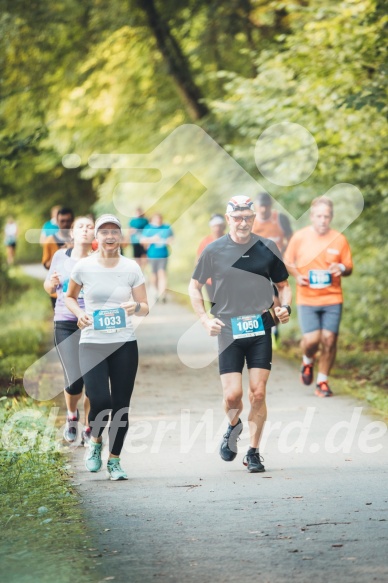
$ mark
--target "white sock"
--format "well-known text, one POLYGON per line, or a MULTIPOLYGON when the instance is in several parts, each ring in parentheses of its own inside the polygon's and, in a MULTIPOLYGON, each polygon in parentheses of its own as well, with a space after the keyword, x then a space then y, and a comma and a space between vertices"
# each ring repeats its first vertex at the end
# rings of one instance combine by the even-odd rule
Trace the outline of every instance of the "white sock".
POLYGON ((69 410, 67 410, 67 413, 68 417, 77 417, 77 408, 74 412, 69 410))
POLYGON ((318 373, 317 378, 317 384, 321 383, 322 382, 327 382, 328 378, 328 376, 322 373, 318 373))
POLYGON ((308 364, 313 364, 314 360, 313 358, 310 358, 305 355, 303 355, 303 363, 307 365, 308 364))

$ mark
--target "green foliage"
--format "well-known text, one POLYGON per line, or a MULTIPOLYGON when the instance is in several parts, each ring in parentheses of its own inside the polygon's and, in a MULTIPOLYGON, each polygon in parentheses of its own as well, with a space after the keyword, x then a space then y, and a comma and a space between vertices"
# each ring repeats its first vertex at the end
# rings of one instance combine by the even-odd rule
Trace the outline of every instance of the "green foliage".
POLYGON ((78 554, 80 549, 85 547, 85 531, 77 494, 70 483, 69 467, 64 457, 59 453, 53 433, 55 429, 49 422, 49 410, 44 407, 39 407, 30 400, 24 399, 17 401, 3 397, 0 401, 0 425, 2 429, 0 444, 0 514, 1 536, 0 556, 3 572, 7 572, 7 580, 11 583, 34 583, 38 580, 51 583, 54 571, 56 581, 64 583, 70 580, 76 568, 77 580, 84 582, 91 580, 86 574, 88 568, 86 558, 78 554))
MULTIPOLYGON (((304 7, 295 8, 299 18, 293 22, 291 35, 279 38, 280 47, 261 52, 256 58, 257 74, 253 79, 228 73, 226 87, 229 96, 221 101, 213 101, 213 111, 225 125, 225 119, 235 130, 230 136, 229 149, 248 170, 257 175, 257 170, 254 166, 254 146, 262 131, 272 124, 284 121, 299 123, 312 133, 319 147, 319 163, 313 174, 304 182, 292 187, 279 187, 260 177, 260 182, 297 218, 308 208, 309 201, 338 183, 345 182, 353 184, 361 190, 365 200, 365 208, 359 219, 346 232, 353 250, 355 261, 355 272, 345 285, 347 297, 344 324, 346 330, 362 340, 381 338, 384 333, 386 318, 381 309, 382 292, 388 285, 387 271, 381 268, 386 246, 385 226, 388 216, 387 168, 386 163, 388 126, 386 117, 387 111, 386 41, 385 36, 387 17, 376 9, 376 2, 369 0, 358 2, 348 0, 341 3, 331 2, 324 4, 313 1, 304 7)), ((283 163, 287 172, 287 159, 283 163)))
MULTIPOLYGON (((386 157, 387 137, 386 13, 380 0, 309 1, 249 0, 241 2, 154 0, 162 28, 168 26, 174 40, 170 48, 183 56, 192 74, 192 82, 200 89, 212 113, 200 123, 297 218, 308 208, 310 200, 339 182, 348 182, 359 187, 365 199, 365 211, 346 233, 352 245, 356 270, 346 287, 348 309, 343 320, 345 328, 362 340, 382 336, 380 298, 388 283, 386 271, 377 268, 386 249, 385 228, 388 210, 386 157), (256 140, 265 128, 280 121, 298 122, 310 131, 319 145, 319 165, 307 181, 290 187, 278 187, 258 175, 253 156, 256 140)), ((179 125, 190 120, 190 112, 146 14, 142 1, 101 0, 29 3, 25 0, 11 1, 0 0, 0 69, 3 82, 0 98, 0 195, 7 205, 0 203, 0 217, 7 215, 10 203, 23 230, 40 227, 53 204, 69 203, 78 212, 87 212, 98 197, 95 211, 114 210, 113 197, 119 183, 129 179, 128 171, 90 168, 87 161, 92 153, 148 153, 179 125), (81 162, 71 169, 62 166, 62 156, 76 152, 81 162)), ((167 221, 174 221, 178 198, 181 205, 196 199, 199 188, 194 181, 172 191, 159 203, 167 221)), ((195 245, 206 232, 208 207, 194 219, 176 225, 176 236, 195 245)), ((186 244, 173 277, 189 275, 195 252, 186 244)), ((40 260, 40 248, 21 241, 17 252, 19 259, 40 260)), ((139 202, 134 196, 126 206, 133 209, 139 202)))
POLYGON ((12 279, 12 285, 8 290, 0 308, 0 318, 2 322, 2 327, 0 333, 0 393, 6 390, 9 395, 21 391, 21 382, 25 371, 38 357, 47 341, 50 331, 51 324, 47 323, 47 318, 51 311, 51 306, 48 298, 43 290, 42 283, 19 275, 19 277, 12 279))

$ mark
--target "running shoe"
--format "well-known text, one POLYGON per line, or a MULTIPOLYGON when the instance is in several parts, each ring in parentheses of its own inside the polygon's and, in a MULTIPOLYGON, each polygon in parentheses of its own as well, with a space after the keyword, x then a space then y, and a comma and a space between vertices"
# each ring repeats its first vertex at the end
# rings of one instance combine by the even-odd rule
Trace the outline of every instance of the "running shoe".
POLYGON ((301 370, 301 380, 305 385, 309 385, 312 383, 313 377, 313 364, 308 364, 302 363, 301 370))
POLYGON ((333 393, 330 388, 327 382, 325 381, 318 383, 316 386, 315 394, 319 397, 324 397, 322 398, 328 397, 332 397, 333 393))
POLYGON ((243 460, 243 465, 247 467, 247 471, 251 473, 255 473, 264 472, 265 468, 261 461, 265 461, 261 455, 260 457, 259 451, 254 448, 249 448, 247 453, 243 460))
POLYGON ((235 426, 229 424, 226 432, 223 437, 220 447, 219 454, 223 460, 228 462, 234 460, 237 455, 237 442, 241 433, 243 429, 243 425, 240 418, 235 426))
POLYGON ((86 429, 82 430, 81 435, 81 445, 85 446, 83 447, 88 447, 90 442, 91 436, 91 429, 90 427, 86 427, 86 429))
POLYGON ((85 465, 87 470, 91 472, 97 472, 101 469, 102 463, 101 457, 102 449, 102 443, 97 443, 90 440, 89 445, 89 449, 87 454, 85 458, 85 465))
POLYGON ((128 478, 127 474, 123 470, 120 465, 120 458, 112 458, 108 460, 107 465, 107 474, 109 479, 114 481, 123 480, 127 480, 128 478))
POLYGON ((66 422, 63 434, 63 438, 69 443, 72 444, 77 441, 78 431, 78 423, 80 416, 77 408, 77 412, 76 416, 67 416, 66 422))

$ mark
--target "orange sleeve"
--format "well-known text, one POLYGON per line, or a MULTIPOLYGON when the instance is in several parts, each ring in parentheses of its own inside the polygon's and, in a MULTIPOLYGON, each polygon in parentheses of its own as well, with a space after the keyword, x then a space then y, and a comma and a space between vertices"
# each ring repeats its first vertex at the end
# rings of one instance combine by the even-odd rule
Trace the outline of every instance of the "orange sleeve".
POLYGON ((49 269, 51 264, 52 258, 58 247, 55 243, 54 243, 47 242, 43 244, 43 251, 42 262, 43 266, 47 269, 49 269))
POLYGON ((346 268, 351 269, 353 268, 353 265, 351 251, 348 242, 344 236, 343 238, 343 244, 340 255, 340 263, 342 263, 346 268))
POLYGON ((214 240, 213 237, 209 236, 207 236, 203 239, 202 239, 198 247, 197 252, 197 259, 201 255, 204 249, 214 240))
POLYGON ((297 238, 294 234, 294 236, 292 236, 286 250, 284 254, 283 260, 286 266, 293 265, 296 263, 296 254, 297 242, 297 238))

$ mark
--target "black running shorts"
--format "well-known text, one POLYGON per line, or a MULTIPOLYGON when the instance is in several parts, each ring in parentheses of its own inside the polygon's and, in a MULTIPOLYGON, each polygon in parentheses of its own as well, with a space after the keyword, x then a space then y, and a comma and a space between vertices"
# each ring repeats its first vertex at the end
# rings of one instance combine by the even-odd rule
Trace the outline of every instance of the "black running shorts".
POLYGON ((264 335, 249 338, 233 339, 230 330, 223 331, 218 338, 219 356, 219 367, 220 375, 235 372, 242 373, 243 368, 246 360, 248 369, 257 368, 271 370, 272 360, 272 348, 271 329, 267 328, 264 335))

